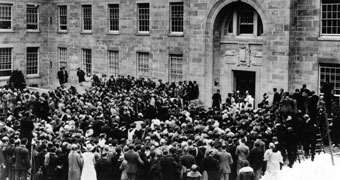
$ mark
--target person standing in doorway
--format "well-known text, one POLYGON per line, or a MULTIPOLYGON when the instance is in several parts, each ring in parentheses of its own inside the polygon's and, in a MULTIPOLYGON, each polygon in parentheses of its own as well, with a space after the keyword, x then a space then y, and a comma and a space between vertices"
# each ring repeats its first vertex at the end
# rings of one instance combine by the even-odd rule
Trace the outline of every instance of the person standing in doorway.
POLYGON ((79 82, 82 87, 83 84, 81 83, 85 81, 85 72, 79 68, 77 70, 77 74, 79 82))
POLYGON ((58 76, 59 82, 61 87, 64 87, 65 83, 69 82, 68 81, 68 74, 65 68, 66 67, 61 67, 57 74, 58 76))

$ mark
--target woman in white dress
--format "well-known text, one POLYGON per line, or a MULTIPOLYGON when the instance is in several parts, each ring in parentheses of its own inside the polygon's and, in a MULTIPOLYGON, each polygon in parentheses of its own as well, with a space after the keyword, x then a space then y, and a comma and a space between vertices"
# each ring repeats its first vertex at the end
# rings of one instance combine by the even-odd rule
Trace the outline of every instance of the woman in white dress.
POLYGON ((82 155, 84 163, 81 176, 81 180, 96 180, 95 162, 95 157, 93 153, 91 151, 93 150, 93 146, 91 144, 87 144, 86 149, 87 152, 83 153, 82 155))
POLYGON ((273 143, 270 143, 269 145, 269 149, 267 150, 266 151, 264 155, 264 159, 267 163, 267 167, 265 176, 266 176, 265 180, 277 180, 278 178, 278 173, 280 170, 280 163, 283 163, 283 158, 280 151, 278 151, 273 143))

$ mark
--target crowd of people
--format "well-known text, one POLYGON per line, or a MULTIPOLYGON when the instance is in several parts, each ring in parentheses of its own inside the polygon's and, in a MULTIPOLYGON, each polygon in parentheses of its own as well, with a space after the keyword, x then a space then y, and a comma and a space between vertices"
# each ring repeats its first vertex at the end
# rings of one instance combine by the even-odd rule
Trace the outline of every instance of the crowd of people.
MULTIPOLYGON (((240 92, 230 93, 223 103, 218 92, 213 95, 213 107, 206 109, 198 103, 199 87, 196 82, 163 83, 160 79, 157 83, 149 79, 119 76, 111 77, 104 81, 98 80, 84 93, 79 93, 72 87, 67 89, 63 86, 47 93, 39 93, 34 91, 4 88, 0 89, 0 96, 6 104, 7 116, 2 118, 0 122, 0 180, 20 180, 29 177, 36 180, 200 180, 258 180, 265 174, 274 178, 285 163, 292 167, 297 158, 297 150, 302 147, 307 157, 315 158, 315 137, 321 113, 314 116, 314 99, 317 104, 317 110, 322 110, 326 105, 322 98, 313 99, 315 94, 309 92, 305 94, 307 88, 293 94, 286 93, 278 94, 275 89, 273 103, 269 103, 267 93, 256 109, 254 105, 245 105, 253 103, 253 99, 247 92, 243 97, 240 92)), ((67 76, 64 72, 59 76, 67 76)))

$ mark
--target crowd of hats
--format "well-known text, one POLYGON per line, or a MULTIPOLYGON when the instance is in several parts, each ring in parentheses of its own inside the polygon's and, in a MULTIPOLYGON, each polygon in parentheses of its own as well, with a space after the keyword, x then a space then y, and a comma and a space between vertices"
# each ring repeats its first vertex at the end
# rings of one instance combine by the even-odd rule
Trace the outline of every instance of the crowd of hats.
POLYGON ((237 143, 239 139, 246 137, 250 146, 258 137, 269 143, 275 135, 275 127, 279 122, 277 117, 279 116, 272 107, 268 106, 263 109, 243 109, 239 106, 225 106, 221 109, 204 108, 194 106, 191 99, 186 97, 193 91, 194 83, 190 82, 170 83, 154 82, 149 79, 119 76, 106 82, 99 86, 88 88, 85 93, 81 94, 72 89, 66 89, 58 88, 48 93, 38 93, 27 90, 1 89, 0 96, 14 97, 16 101, 8 102, 8 117, 3 119, 0 124, 1 132, 1 138, 5 140, 11 139, 18 142, 21 129, 20 122, 25 113, 29 112, 29 118, 34 122, 35 128, 32 133, 34 150, 38 152, 44 150, 61 152, 68 151, 77 147, 83 151, 94 151, 100 154, 115 154, 118 149, 127 150, 130 144, 138 149, 142 148, 149 152, 148 156, 153 153, 162 154, 171 151, 180 154, 186 151, 190 151, 192 147, 205 147, 207 154, 215 153, 217 149, 232 143, 237 143))

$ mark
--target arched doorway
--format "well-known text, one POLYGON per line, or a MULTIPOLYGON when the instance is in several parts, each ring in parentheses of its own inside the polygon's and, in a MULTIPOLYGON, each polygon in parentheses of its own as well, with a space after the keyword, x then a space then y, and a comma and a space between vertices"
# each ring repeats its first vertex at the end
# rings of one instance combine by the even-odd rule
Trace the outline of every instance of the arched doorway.
POLYGON ((206 43, 207 59, 212 59, 211 71, 213 79, 211 80, 214 82, 220 82, 212 88, 212 92, 219 88, 224 99, 228 93, 238 90, 243 94, 247 89, 253 97, 255 97, 257 104, 261 99, 261 73, 265 65, 263 62, 264 50, 264 37, 266 33, 264 26, 264 14, 261 8, 256 5, 254 1, 248 2, 236 1, 226 1, 215 5, 208 17, 207 22, 207 32, 211 32, 206 37, 206 43), (211 55, 208 51, 212 51, 211 55))

